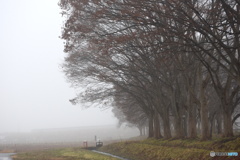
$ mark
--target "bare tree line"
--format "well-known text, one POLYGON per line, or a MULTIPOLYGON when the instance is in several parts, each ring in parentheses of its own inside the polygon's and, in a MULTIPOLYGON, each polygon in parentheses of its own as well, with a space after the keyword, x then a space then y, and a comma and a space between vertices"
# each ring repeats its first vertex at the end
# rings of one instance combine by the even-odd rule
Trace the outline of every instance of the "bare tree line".
POLYGON ((239 90, 240 84, 240 2, 236 0, 191 0, 187 1, 169 0, 159 0, 155 1, 149 0, 61 0, 59 3, 66 18, 62 32, 62 37, 66 42, 64 50, 67 54, 63 69, 70 83, 77 88, 86 87, 85 91, 80 93, 77 97, 71 100, 72 104, 80 101, 91 102, 111 102, 114 106, 113 110, 118 118, 123 121, 125 120, 140 127, 148 123, 149 137, 161 138, 182 137, 196 138, 199 130, 202 140, 211 139, 213 131, 226 137, 233 137, 233 124, 240 115, 239 110, 240 94, 239 90))

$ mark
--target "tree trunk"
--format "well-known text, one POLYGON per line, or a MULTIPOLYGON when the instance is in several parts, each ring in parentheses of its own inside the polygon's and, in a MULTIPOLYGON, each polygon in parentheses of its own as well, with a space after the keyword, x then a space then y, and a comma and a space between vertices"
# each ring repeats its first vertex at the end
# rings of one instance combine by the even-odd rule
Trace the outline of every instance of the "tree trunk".
POLYGON ((212 118, 210 118, 209 123, 209 136, 207 136, 211 139, 212 138, 212 134, 214 125, 214 117, 212 118))
POLYGON ((163 122, 164 134, 164 138, 168 139, 172 137, 171 134, 170 124, 169 115, 168 111, 167 110, 166 113, 162 116, 163 122))
POLYGON ((212 132, 213 134, 217 134, 217 132, 216 125, 217 127, 216 122, 216 118, 214 118, 212 126, 212 132))
POLYGON ((189 107, 188 116, 188 138, 196 138, 197 136, 197 131, 196 127, 197 123, 196 116, 196 111, 195 107, 191 106, 193 107, 189 107))
POLYGON ((143 130, 143 134, 145 137, 146 133, 146 127, 144 125, 143 130))
MULTIPOLYGON (((209 131, 208 118, 208 109, 207 107, 205 95, 201 95, 204 97, 202 97, 201 106, 200 113, 201 111, 201 137, 202 135, 201 139, 204 140, 208 140, 209 138, 209 133, 208 135, 209 131)), ((201 94, 203 94, 202 92, 201 94)))
POLYGON ((197 120, 197 134, 199 134, 200 136, 201 132, 201 121, 199 117, 197 120))
POLYGON ((187 137, 187 122, 186 117, 184 114, 182 118, 182 122, 183 136, 184 138, 187 137))
POLYGON ((148 126, 149 131, 148 138, 150 138, 154 137, 154 131, 153 122, 153 118, 151 115, 149 118, 149 128, 148 126))
POLYGON ((216 119, 217 124, 215 125, 217 125, 216 128, 217 131, 215 132, 219 135, 222 134, 222 116, 220 115, 218 115, 216 119))
POLYGON ((154 138, 158 139, 161 138, 162 138, 161 132, 160 131, 160 127, 159 116, 158 112, 155 112, 154 117, 154 138))
POLYGON ((207 86, 207 79, 203 80, 202 71, 201 67, 200 67, 199 71, 198 75, 199 73, 200 89, 200 107, 201 123, 201 139, 204 140, 208 140, 209 138, 209 132, 208 115, 208 110, 207 101, 205 93, 205 90, 207 86))
POLYGON ((143 128, 139 126, 138 127, 138 128, 140 132, 140 136, 144 135, 143 134, 143 128))
POLYGON ((182 122, 181 118, 178 117, 174 117, 174 122, 175 134, 175 138, 183 138, 182 122))
POLYGON ((174 121, 173 125, 174 123, 175 134, 175 138, 183 138, 182 122, 181 113, 181 109, 178 105, 175 98, 175 95, 173 90, 172 89, 170 93, 171 95, 172 111, 174 112, 172 112, 174 116, 174 121))
POLYGON ((231 116, 231 111, 228 110, 230 109, 224 111, 226 112, 223 112, 223 123, 224 129, 223 136, 226 137, 231 137, 235 136, 233 134, 233 128, 231 116))

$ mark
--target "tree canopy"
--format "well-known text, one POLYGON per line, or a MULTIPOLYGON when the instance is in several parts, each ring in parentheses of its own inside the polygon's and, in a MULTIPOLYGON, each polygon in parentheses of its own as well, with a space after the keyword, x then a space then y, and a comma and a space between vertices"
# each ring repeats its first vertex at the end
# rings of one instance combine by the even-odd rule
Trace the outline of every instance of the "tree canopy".
POLYGON ((179 138, 186 137, 195 138, 200 129, 203 140, 211 138, 213 130, 226 137, 233 136, 233 122, 238 114, 240 95, 239 91, 240 83, 240 6, 239 0, 192 0, 188 1, 168 0, 160 0, 156 1, 148 0, 60 0, 59 4, 62 9, 62 13, 67 17, 62 30, 62 38, 66 41, 64 50, 67 54, 63 66, 66 76, 75 88, 89 86, 85 91, 81 91, 77 97, 70 101, 77 104, 79 101, 104 103, 107 101, 111 103, 115 111, 121 112, 128 122, 138 125, 146 125, 143 121, 148 123, 149 137, 162 138, 160 137, 170 138, 174 136, 179 138))

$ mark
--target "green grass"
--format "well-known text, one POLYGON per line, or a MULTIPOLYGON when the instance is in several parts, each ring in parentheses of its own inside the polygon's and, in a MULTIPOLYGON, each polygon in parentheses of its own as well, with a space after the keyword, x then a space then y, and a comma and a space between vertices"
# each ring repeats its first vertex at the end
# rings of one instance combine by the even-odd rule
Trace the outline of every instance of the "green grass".
MULTIPOLYGON (((216 139, 209 141, 191 140, 193 139, 178 140, 172 139, 168 140, 164 140, 148 139, 140 141, 129 141, 111 144, 112 145, 105 146, 99 149, 101 151, 111 153, 122 157, 126 157, 132 160, 206 160, 210 160, 214 159, 209 156, 210 151, 221 152, 229 152, 231 151, 240 152, 240 138, 235 137, 235 138, 216 139)), ((215 157, 215 159, 229 159, 232 157, 215 157)))
POLYGON ((62 149, 43 151, 36 151, 24 153, 19 153, 13 157, 13 160, 118 160, 115 158, 111 157, 92 152, 88 150, 84 150, 79 148, 65 148, 67 149, 62 149))

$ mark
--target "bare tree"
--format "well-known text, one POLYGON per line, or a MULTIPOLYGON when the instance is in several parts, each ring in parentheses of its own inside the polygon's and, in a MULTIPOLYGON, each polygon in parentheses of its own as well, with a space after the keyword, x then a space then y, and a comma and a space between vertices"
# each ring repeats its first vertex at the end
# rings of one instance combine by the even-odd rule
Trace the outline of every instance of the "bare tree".
POLYGON ((148 118, 149 126, 149 137, 161 138, 160 123, 163 130, 163 137, 168 138, 172 137, 170 126, 170 113, 174 120, 174 129, 178 138, 186 136, 193 138, 197 137, 196 126, 198 113, 201 121, 201 134, 203 140, 211 138, 211 129, 215 118, 220 126, 219 116, 223 115, 224 136, 233 136, 232 127, 232 115, 239 102, 240 71, 239 24, 239 2, 235 0, 228 1, 220 0, 201 0, 181 1, 173 0, 169 1, 119 0, 98 1, 92 0, 61 0, 59 4, 67 17, 61 38, 66 39, 65 50, 68 54, 63 69, 70 82, 76 88, 84 87, 84 82, 88 82, 88 87, 70 101, 76 103, 80 100, 97 103, 118 102, 118 107, 122 107, 122 112, 130 123, 140 119, 144 121, 148 118), (220 99, 220 105, 212 105, 215 102, 212 93, 220 99), (222 114, 214 112, 221 105, 222 114), (133 117, 129 116, 131 112, 138 112, 133 117), (125 102, 121 102, 122 97, 125 102))

